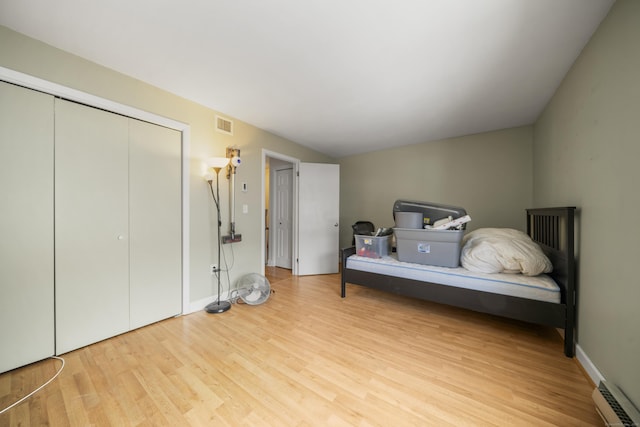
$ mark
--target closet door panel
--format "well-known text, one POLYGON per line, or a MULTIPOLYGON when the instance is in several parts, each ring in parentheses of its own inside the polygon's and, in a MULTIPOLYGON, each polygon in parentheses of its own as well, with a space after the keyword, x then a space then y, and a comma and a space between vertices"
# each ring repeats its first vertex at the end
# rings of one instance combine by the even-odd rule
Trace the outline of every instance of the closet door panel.
POLYGON ((46 358, 54 354, 54 328, 53 177, 53 97, 0 81, 0 236, 0 357, 0 373, 46 358))
POLYGON ((55 241, 56 263, 56 352, 60 354, 129 330, 128 231, 128 118, 62 100, 56 100, 55 155, 55 241))
POLYGON ((181 310, 181 138, 180 132, 137 120, 130 119, 130 186, 130 281, 131 325, 132 329, 179 314, 181 310))

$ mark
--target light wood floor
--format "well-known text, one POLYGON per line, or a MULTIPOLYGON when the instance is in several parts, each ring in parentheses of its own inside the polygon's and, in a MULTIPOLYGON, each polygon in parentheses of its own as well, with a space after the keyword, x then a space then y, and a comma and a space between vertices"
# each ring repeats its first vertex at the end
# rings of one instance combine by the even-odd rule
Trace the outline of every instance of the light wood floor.
MULTIPOLYGON (((65 354, 66 368, 53 383, 24 403, 0 416, 0 426, 121 426, 244 425, 267 426, 485 426, 602 425, 589 396, 593 388, 575 361, 563 356, 561 340, 554 330, 397 296, 352 285, 348 287, 346 300, 339 297, 339 275, 291 278, 287 270, 268 269, 274 292, 266 303, 258 306, 234 305, 229 312, 213 315, 202 312, 171 319, 65 354)), ((0 375, 0 408, 4 408, 51 377, 61 362, 47 360, 0 375)))

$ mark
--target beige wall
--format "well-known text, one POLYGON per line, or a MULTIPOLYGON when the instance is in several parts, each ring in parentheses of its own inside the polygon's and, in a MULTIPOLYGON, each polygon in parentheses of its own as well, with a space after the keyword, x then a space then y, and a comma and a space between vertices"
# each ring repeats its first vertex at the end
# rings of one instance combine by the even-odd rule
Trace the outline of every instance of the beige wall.
POLYGON ((637 270, 640 243, 636 215, 640 210, 640 193, 636 184, 640 181, 640 32, 640 2, 636 0, 618 0, 576 62, 534 127, 534 200, 537 205, 576 205, 579 209, 579 249, 578 340, 580 346, 608 381, 617 384, 636 405, 640 405, 640 313, 640 281, 637 270))
POLYGON ((346 157, 339 160, 341 168, 341 247, 351 244, 351 224, 358 220, 370 220, 378 227, 390 227, 394 225, 392 210, 394 200, 401 199, 425 201, 464 207, 472 218, 472 222, 468 224, 468 229, 492 226, 511 227, 525 230, 525 209, 531 207, 532 193, 532 127, 522 127, 437 141, 346 157))
MULTIPOLYGON (((236 188, 236 231, 242 234, 243 242, 233 245, 233 253, 226 251, 229 262, 234 258, 235 262, 230 275, 232 282, 241 275, 250 272, 260 272, 262 267, 261 250, 262 217, 261 208, 261 158, 262 148, 308 162, 327 162, 332 160, 326 156, 235 119, 234 136, 228 136, 214 131, 215 111, 179 97, 142 82, 24 36, 0 25, 0 66, 34 76, 52 82, 188 124, 191 128, 189 205, 190 211, 190 262, 188 266, 190 275, 191 303, 215 294, 214 282, 209 272, 209 265, 217 260, 215 233, 215 212, 208 187, 202 177, 202 160, 209 156, 225 156, 225 147, 232 146, 241 149, 243 164, 238 168, 237 182, 247 182, 249 190, 245 193, 236 188), (249 214, 242 214, 242 204, 248 204, 249 214)), ((228 185, 225 176, 221 182, 223 218, 223 235, 228 233, 228 185)))

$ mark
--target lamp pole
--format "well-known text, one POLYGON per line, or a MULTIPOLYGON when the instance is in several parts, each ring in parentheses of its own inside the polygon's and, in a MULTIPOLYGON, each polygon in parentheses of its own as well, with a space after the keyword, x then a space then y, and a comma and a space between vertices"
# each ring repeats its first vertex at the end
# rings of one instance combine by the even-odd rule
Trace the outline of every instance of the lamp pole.
POLYGON ((216 177, 216 194, 213 193, 212 180, 208 181, 213 198, 216 206, 217 218, 217 238, 218 260, 216 275, 217 277, 217 296, 216 301, 209 304, 204 308, 207 313, 223 313, 231 308, 231 303, 228 301, 220 301, 221 285, 221 279, 220 275, 221 269, 221 218, 219 200, 219 173, 222 167, 213 167, 216 177))

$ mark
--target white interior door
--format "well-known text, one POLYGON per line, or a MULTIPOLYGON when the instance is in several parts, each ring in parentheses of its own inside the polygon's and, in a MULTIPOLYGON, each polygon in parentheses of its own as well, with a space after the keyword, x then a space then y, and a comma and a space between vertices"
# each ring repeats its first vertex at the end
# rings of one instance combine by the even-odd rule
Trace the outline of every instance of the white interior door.
POLYGON ((53 161, 54 97, 0 81, 0 237, 0 361, 0 373, 46 358, 54 354, 54 263, 53 242, 53 161))
POLYGON ((275 192, 274 199, 275 207, 274 214, 275 233, 274 237, 275 263, 277 267, 292 269, 292 247, 291 243, 293 216, 292 190, 293 180, 293 170, 290 168, 282 170, 276 170, 274 174, 275 180, 275 192))
POLYGON ((299 215, 298 226, 299 232, 298 275, 304 275, 338 273, 339 263, 339 164, 299 163, 299 215))
POLYGON ((128 139, 128 118, 63 100, 56 100, 55 137, 55 285, 56 353, 60 354, 129 330, 129 294, 128 139))

